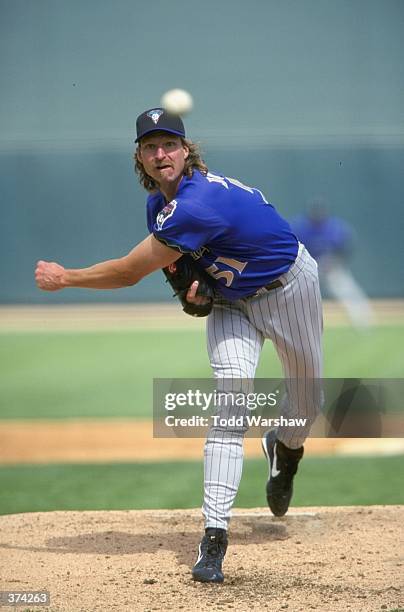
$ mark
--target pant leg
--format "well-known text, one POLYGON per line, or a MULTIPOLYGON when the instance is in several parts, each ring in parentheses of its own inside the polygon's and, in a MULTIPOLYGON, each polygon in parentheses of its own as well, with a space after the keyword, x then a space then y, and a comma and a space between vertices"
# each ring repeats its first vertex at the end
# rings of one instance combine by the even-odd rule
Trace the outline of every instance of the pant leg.
POLYGON ((286 382, 287 393, 282 402, 281 415, 287 418, 306 418, 306 425, 296 427, 280 426, 276 435, 287 447, 296 448, 302 446, 321 407, 322 396, 321 387, 322 365, 322 310, 317 268, 317 264, 301 244, 299 256, 291 270, 280 278, 284 286, 247 302, 249 317, 265 336, 273 341, 278 355, 281 361, 286 382))
POLYGON ((346 311, 352 324, 358 328, 365 328, 372 324, 372 320, 373 316, 372 309, 366 295, 353 276, 350 270, 341 263, 336 263, 324 272, 324 278, 329 294, 340 302, 346 311))
MULTIPOLYGON (((218 381, 218 387, 221 391, 220 379, 224 379, 223 386, 227 391, 231 391, 230 385, 234 385, 234 391, 246 390, 254 376, 263 342, 263 334, 256 330, 245 314, 243 306, 223 300, 214 306, 207 323, 207 334, 208 352, 214 376, 218 381)), ((227 529, 231 514, 231 508, 238 490, 242 472, 243 456, 243 441, 246 428, 213 427, 209 429, 204 452, 204 501, 202 509, 205 519, 205 526, 227 529)), ((227 412, 238 416, 242 413, 243 409, 230 406, 227 412)))

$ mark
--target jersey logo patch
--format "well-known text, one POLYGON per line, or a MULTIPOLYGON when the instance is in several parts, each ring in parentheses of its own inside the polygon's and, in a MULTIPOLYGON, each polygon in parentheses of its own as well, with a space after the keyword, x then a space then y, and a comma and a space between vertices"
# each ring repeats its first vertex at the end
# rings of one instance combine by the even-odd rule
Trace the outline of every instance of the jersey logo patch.
POLYGON ((156 109, 149 111, 147 114, 147 116, 151 118, 154 123, 157 124, 160 118, 164 111, 160 109, 156 109))
POLYGON ((202 246, 197 250, 191 253, 190 254, 193 259, 196 260, 200 259, 204 254, 209 252, 209 248, 205 246, 202 246))
POLYGON ((177 204, 177 200, 173 200, 167 204, 158 214, 156 218, 157 231, 158 230, 159 232, 162 228, 164 223, 168 218, 172 216, 175 211, 177 204))

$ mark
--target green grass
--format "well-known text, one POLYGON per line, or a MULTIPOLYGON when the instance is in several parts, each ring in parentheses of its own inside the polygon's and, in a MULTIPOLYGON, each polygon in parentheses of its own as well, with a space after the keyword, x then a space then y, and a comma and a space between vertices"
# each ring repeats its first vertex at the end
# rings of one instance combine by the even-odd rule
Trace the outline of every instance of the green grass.
POLYGON ((151 417, 153 377, 210 377, 208 362, 202 342, 204 337, 199 333, 175 332, 133 332, 14 334, 2 334, 0 341, 0 418, 146 417, 151 417))
MULTIPOLYGON (((151 417, 153 378, 211 378, 211 372, 207 357, 205 335, 200 331, 146 331, 51 333, 0 333, 0 419, 20 418, 151 417)), ((348 328, 333 328, 326 330, 324 337, 325 365, 325 376, 334 377, 401 378, 404 374, 402 348, 404 341, 404 326, 377 327, 361 332, 348 328)), ((277 378, 281 376, 281 368, 271 343, 267 341, 263 350, 256 377, 277 378)))
MULTIPOLYGON (((37 511, 66 510, 86 510, 180 508, 200 507, 202 503, 202 486, 203 470, 201 462, 194 462, 55 465, 35 466, 4 466, 0 468, 0 514, 37 511)), ((364 457, 322 458, 308 457, 301 463, 296 481, 293 506, 340 505, 404 504, 404 490, 402 486, 402 475, 404 467, 404 456, 386 457, 364 457)), ((264 459, 245 460, 244 472, 235 507, 254 507, 266 505, 264 490, 267 474, 267 467, 264 459)))

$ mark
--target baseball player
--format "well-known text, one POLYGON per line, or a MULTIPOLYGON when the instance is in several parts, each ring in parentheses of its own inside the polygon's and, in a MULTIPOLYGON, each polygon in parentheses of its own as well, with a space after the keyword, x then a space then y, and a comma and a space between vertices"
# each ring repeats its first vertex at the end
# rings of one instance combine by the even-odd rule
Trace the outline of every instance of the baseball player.
POLYGON ((321 198, 313 201, 308 211, 291 221, 291 226, 295 234, 305 245, 307 249, 318 264, 320 286, 323 284, 329 296, 339 301, 345 310, 353 326, 364 329, 373 323, 373 312, 367 296, 354 277, 348 266, 348 261, 353 248, 354 232, 345 220, 329 214, 325 203, 321 198))
MULTIPOLYGON (((137 119, 137 149, 135 155, 135 167, 141 183, 149 193, 147 201, 147 221, 150 235, 125 256, 81 269, 66 269, 58 263, 39 261, 36 270, 36 281, 39 288, 50 291, 71 287, 110 289, 136 284, 144 277, 159 268, 169 269, 183 258, 191 255, 195 268, 208 275, 214 288, 214 301, 207 322, 207 347, 213 373, 218 382, 225 380, 253 379, 264 340, 271 339, 283 366, 285 379, 296 383, 288 386, 281 413, 288 417, 306 417, 306 427, 282 426, 265 434, 262 440, 263 449, 268 461, 269 475, 266 490, 268 504, 274 514, 280 516, 286 513, 292 496, 293 479, 303 452, 303 443, 322 404, 313 382, 322 376, 322 311, 316 263, 292 232, 289 225, 266 199, 262 192, 235 179, 209 172, 199 154, 197 146, 185 137, 185 130, 181 117, 170 115, 160 107, 143 112, 137 119)), ((205 534, 200 542, 198 558, 192 570, 194 581, 223 582, 222 562, 227 548, 227 531, 231 510, 241 478, 245 427, 218 426, 209 429, 204 452, 204 502, 205 534)), ((206 304, 207 298, 199 292, 201 281, 194 280, 186 292, 185 301, 196 307, 206 304)))

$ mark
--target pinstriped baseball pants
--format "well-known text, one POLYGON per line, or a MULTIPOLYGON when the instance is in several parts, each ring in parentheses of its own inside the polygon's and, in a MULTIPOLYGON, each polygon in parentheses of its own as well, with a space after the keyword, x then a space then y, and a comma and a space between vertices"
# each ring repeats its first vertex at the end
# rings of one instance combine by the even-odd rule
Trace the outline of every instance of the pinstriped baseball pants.
MULTIPOLYGON (((289 448, 298 448, 303 444, 321 407, 321 395, 312 379, 319 379, 322 375, 322 313, 317 264, 304 247, 300 244, 297 259, 288 272, 279 278, 283 286, 265 293, 259 297, 247 298, 232 302, 222 299, 217 302, 207 320, 207 339, 210 362, 216 379, 253 379, 265 338, 271 340, 281 361, 285 379, 292 381, 281 407, 281 415, 287 417, 306 417, 308 426, 292 428, 279 426, 276 436, 289 448)), ((217 427, 210 427, 205 445, 204 458, 204 501, 202 509, 205 519, 205 526, 227 529, 233 503, 240 483, 243 460, 243 441, 246 428, 217 427)))

